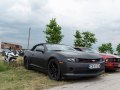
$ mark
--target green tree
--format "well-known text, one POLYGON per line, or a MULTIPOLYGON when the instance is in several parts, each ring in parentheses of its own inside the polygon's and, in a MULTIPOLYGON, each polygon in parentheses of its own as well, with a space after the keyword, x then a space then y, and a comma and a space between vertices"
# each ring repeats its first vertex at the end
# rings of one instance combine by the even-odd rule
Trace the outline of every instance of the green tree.
POLYGON ((95 42, 96 44, 97 40, 95 37, 95 34, 92 33, 87 31, 88 32, 84 32, 82 33, 83 35, 83 46, 86 47, 91 47, 95 42))
POLYGON ((98 48, 101 53, 109 53, 113 54, 113 50, 112 45, 111 43, 105 43, 107 44, 103 44, 99 47, 98 48))
POLYGON ((75 37, 74 46, 82 46, 82 38, 81 33, 77 30, 75 35, 73 36, 75 37))
POLYGON ((53 19, 49 21, 51 22, 47 25, 45 26, 47 26, 45 31, 44 32, 46 35, 46 42, 48 43, 55 44, 59 44, 64 36, 62 35, 61 28, 57 23, 55 18, 51 18, 53 19))
POLYGON ((120 53, 120 42, 117 46, 116 50, 118 53, 119 55, 120 53))
POLYGON ((97 40, 95 37, 95 34, 92 33, 87 31, 88 32, 84 32, 80 33, 77 29, 75 36, 74 34, 75 39, 74 44, 75 46, 84 47, 91 47, 95 42, 96 44, 97 40))

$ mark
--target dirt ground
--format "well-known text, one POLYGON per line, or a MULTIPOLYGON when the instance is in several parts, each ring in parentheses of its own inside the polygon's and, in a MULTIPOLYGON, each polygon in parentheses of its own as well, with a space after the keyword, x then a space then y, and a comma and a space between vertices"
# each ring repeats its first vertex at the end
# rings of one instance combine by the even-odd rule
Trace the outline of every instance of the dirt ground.
POLYGON ((78 82, 72 84, 66 85, 61 86, 52 88, 48 90, 120 90, 120 69, 119 71, 113 72, 108 72, 102 75, 95 78, 83 78, 78 80, 78 82))

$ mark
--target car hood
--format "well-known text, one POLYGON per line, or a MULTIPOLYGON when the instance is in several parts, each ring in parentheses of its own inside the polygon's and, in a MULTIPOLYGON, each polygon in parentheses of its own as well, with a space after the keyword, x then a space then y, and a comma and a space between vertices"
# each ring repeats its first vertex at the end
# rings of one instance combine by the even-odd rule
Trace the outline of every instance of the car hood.
POLYGON ((102 58, 99 54, 91 53, 82 52, 78 51, 59 51, 61 52, 56 52, 66 57, 73 57, 78 58, 91 59, 95 59, 102 58))
POLYGON ((107 58, 120 58, 119 56, 111 54, 99 53, 102 57, 102 58, 106 59, 107 58))

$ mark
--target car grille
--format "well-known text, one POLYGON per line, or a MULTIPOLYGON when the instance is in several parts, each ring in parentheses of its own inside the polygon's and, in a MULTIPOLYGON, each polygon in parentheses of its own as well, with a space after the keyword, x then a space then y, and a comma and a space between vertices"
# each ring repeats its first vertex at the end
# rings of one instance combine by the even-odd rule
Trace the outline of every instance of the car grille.
POLYGON ((120 62, 120 58, 110 58, 109 57, 108 62, 120 62))
POLYGON ((101 59, 82 59, 80 58, 76 61, 79 63, 93 63, 100 62, 101 59))

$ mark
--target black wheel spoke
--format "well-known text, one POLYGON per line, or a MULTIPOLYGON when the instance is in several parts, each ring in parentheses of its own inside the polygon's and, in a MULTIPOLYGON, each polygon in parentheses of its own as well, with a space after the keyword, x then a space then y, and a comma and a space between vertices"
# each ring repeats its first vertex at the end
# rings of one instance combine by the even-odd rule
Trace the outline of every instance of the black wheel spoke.
POLYGON ((51 62, 49 65, 49 71, 52 77, 52 78, 56 78, 58 75, 58 67, 56 63, 55 62, 51 62))

